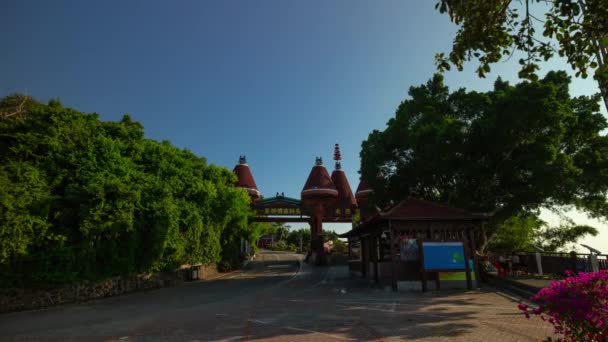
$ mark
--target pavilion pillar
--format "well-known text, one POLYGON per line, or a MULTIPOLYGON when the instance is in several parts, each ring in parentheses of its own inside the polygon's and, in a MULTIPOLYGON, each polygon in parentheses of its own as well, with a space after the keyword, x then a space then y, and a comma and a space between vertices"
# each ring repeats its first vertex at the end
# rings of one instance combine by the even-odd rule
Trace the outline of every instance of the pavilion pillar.
POLYGON ((393 291, 397 291, 398 289, 396 277, 396 273, 395 266, 396 268, 395 255, 396 254, 395 247, 395 243, 393 229, 391 224, 391 220, 390 219, 388 223, 389 227, 390 250, 391 256, 391 283, 393 291))
POLYGON ((378 265, 378 258, 379 260, 378 251, 379 245, 378 236, 376 235, 372 235, 372 250, 373 272, 374 282, 377 283, 379 282, 378 265))
MULTIPOLYGON (((465 257, 465 266, 466 278, 467 288, 468 290, 472 290, 472 281, 470 265, 469 260, 471 257, 470 253, 471 255, 470 243, 469 239, 465 237, 463 242, 464 242, 465 249, 464 247, 465 257)), ((465 231, 465 235, 467 235, 466 233, 465 231)))
POLYGON ((471 249, 472 256, 473 260, 473 265, 475 277, 475 281, 479 284, 480 280, 479 263, 476 251, 476 245, 475 236, 474 232, 472 228, 469 228, 468 231, 469 238, 471 249))

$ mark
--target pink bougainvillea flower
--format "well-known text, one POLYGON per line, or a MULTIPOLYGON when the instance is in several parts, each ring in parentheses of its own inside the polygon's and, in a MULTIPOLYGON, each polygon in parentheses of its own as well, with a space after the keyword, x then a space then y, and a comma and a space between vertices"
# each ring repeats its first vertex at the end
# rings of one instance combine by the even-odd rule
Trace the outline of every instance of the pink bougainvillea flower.
POLYGON ((553 325, 555 333, 560 336, 559 340, 572 341, 608 341, 608 270, 597 272, 580 273, 576 275, 569 271, 566 272, 567 279, 560 281, 554 281, 546 288, 542 289, 530 299, 539 307, 531 308, 524 304, 519 304, 518 309, 524 312, 525 316, 529 318, 531 314, 540 316, 542 320, 548 322, 553 325))

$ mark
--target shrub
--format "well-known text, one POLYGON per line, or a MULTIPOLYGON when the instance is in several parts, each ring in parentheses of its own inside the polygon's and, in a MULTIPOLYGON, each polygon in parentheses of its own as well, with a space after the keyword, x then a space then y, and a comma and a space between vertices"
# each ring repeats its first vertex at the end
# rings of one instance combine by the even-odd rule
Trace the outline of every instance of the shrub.
MULTIPOLYGON (((0 118, 0 287, 30 287, 176 269, 183 264, 214 264, 224 259, 238 258, 242 237, 250 243, 258 239, 246 219, 252 214, 249 197, 244 190, 233 187, 237 177, 228 169, 208 164, 206 159, 172 145, 167 141, 159 142, 144 138, 143 126, 126 115, 118 122, 104 122, 95 114, 86 114, 62 106, 57 100, 44 104, 29 100, 23 115, 0 118)), ((20 98, 9 97, 0 100, 1 112, 20 98)))
POLYGON ((564 341, 608 341, 608 271, 603 270, 599 272, 580 273, 575 276, 566 271, 566 280, 552 282, 550 286, 539 291, 531 300, 539 306, 535 308, 531 308, 521 303, 518 308, 523 311, 528 319, 531 315, 538 315, 543 320, 553 325, 556 334, 564 341))
POLYGON ((297 251, 297 247, 293 244, 289 244, 284 241, 280 241, 274 245, 272 249, 274 251, 297 251))

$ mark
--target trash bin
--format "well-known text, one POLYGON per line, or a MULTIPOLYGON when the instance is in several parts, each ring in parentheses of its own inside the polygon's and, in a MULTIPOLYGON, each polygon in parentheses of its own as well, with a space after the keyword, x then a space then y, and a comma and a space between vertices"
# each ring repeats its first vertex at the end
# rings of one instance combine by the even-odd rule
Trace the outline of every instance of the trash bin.
POLYGON ((188 280, 191 281, 198 280, 199 278, 199 270, 198 266, 192 266, 189 271, 189 275, 188 280))

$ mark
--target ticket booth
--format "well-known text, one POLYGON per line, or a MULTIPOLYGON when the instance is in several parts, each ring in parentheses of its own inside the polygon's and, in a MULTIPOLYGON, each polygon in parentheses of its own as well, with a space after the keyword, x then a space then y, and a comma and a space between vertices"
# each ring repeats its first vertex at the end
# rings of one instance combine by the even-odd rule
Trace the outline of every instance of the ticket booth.
POLYGON ((394 290, 417 290, 426 291, 430 289, 466 288, 473 289, 479 276, 475 251, 477 246, 476 241, 483 221, 487 219, 489 215, 473 214, 465 210, 418 199, 409 198, 389 209, 378 213, 341 236, 348 239, 350 250, 358 252, 352 254, 348 265, 352 275, 367 278, 372 282, 390 284, 394 290))

